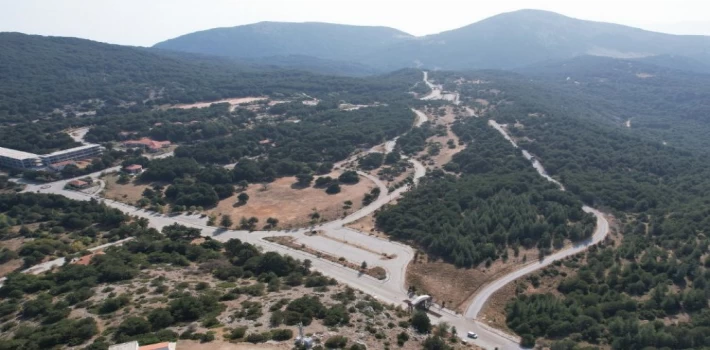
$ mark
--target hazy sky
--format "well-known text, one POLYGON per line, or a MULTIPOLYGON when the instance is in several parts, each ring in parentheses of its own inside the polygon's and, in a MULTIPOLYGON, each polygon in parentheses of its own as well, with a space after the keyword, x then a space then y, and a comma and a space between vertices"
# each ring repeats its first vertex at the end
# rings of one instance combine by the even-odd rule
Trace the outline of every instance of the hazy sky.
POLYGON ((677 34, 699 34, 710 35, 710 0, 438 0, 187 0, 0 0, 0 31, 16 31, 33 34, 80 37, 105 42, 128 45, 149 46, 157 42, 194 31, 218 27, 227 27, 263 21, 287 21, 292 22, 315 21, 350 24, 390 26, 415 35, 426 35, 460 27, 499 13, 528 8, 548 10, 577 18, 617 23, 677 34))

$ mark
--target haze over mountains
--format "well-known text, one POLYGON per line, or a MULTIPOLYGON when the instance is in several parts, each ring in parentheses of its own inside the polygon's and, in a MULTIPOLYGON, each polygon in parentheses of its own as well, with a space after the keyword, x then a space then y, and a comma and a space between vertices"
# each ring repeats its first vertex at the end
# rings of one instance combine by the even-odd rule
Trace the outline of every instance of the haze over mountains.
POLYGON ((156 44, 154 48, 241 58, 250 58, 300 55, 302 60, 306 57, 356 63, 369 66, 379 70, 389 70, 407 67, 419 67, 449 69, 510 69, 550 60, 558 60, 584 55, 592 55, 619 58, 642 58, 663 55, 673 55, 689 62, 702 71, 710 62, 710 36, 683 36, 657 33, 615 24, 579 20, 550 12, 535 10, 523 10, 497 15, 461 28, 419 38, 391 28, 357 26, 321 23, 285 23, 265 22, 229 28, 219 28, 188 34, 156 44))

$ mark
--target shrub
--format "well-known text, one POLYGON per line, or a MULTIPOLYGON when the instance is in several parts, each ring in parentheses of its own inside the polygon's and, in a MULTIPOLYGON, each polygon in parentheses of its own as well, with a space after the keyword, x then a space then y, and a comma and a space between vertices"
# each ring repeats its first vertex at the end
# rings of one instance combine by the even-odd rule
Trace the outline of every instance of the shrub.
POLYGON ((293 336, 293 331, 290 329, 274 329, 272 330, 271 331, 271 335, 273 340, 282 341, 291 339, 293 336))
POLYGON ((237 328, 232 330, 229 335, 229 339, 240 339, 244 337, 246 333, 247 327, 239 327, 237 328))
POLYGON ((348 339, 347 337, 346 337, 338 335, 328 338, 324 344, 326 348, 331 349, 341 349, 345 347, 347 345, 348 339))

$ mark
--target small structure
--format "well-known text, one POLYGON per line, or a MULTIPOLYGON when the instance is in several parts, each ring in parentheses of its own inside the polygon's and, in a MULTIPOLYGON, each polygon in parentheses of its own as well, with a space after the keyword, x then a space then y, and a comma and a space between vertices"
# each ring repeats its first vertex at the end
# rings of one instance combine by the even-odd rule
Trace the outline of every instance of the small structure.
POLYGON ((89 187, 90 185, 88 182, 80 180, 72 180, 74 181, 70 181, 67 185, 75 189, 84 189, 89 187))
POLYGON ((298 324, 299 334, 296 338, 295 341, 295 345, 303 347, 307 349, 311 349, 313 346, 314 342, 312 338, 310 337, 305 337, 303 333, 303 327, 302 322, 298 324))
POLYGON ((133 140, 123 141, 122 143, 125 147, 130 148, 142 148, 150 152, 156 152, 161 149, 169 147, 172 143, 169 141, 156 141, 146 137, 144 137, 138 140, 133 140))
POLYGON ((140 346, 137 341, 132 341, 126 343, 118 344, 109 346, 108 350, 176 350, 176 342, 166 342, 140 346))
POLYGON ((143 169, 142 165, 138 164, 132 164, 125 167, 124 166, 124 171, 127 173, 132 175, 139 174, 143 171, 143 169))
POLYGON ((432 297, 428 295, 421 295, 419 296, 418 296, 412 300, 408 299, 404 301, 407 305, 410 312, 415 308, 421 309, 424 310, 428 310, 431 305, 433 301, 432 297))

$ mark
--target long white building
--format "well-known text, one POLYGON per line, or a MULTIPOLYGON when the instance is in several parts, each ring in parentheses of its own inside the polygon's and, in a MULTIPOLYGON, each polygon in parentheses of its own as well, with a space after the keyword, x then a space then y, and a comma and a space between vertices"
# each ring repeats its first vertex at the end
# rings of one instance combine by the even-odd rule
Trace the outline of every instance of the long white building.
POLYGON ((25 169, 32 169, 44 167, 56 163, 69 160, 79 160, 101 155, 102 151, 102 146, 95 144, 87 144, 81 146, 65 150, 58 151, 44 155, 39 155, 32 153, 26 152, 0 147, 0 166, 25 169))

